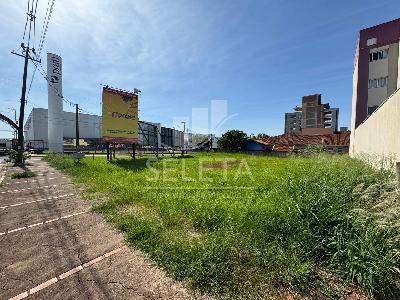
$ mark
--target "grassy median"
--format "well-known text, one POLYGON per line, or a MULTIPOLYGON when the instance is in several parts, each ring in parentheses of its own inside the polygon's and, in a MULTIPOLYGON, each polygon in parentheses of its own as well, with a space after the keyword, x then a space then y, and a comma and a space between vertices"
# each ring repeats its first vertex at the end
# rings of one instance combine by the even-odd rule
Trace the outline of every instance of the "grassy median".
POLYGON ((53 166, 72 176, 77 184, 84 184, 87 193, 104 201, 94 208, 124 233, 128 242, 146 252, 172 276, 202 291, 214 294, 221 298, 254 299, 271 297, 280 298, 284 295, 322 295, 335 300, 351 281, 359 286, 369 295, 391 300, 399 291, 400 266, 399 247, 399 198, 391 172, 374 170, 360 162, 345 156, 327 156, 278 158, 219 153, 215 154, 198 154, 184 158, 146 159, 117 159, 108 164, 104 158, 85 158, 78 165, 69 156, 51 155, 46 158, 53 166))

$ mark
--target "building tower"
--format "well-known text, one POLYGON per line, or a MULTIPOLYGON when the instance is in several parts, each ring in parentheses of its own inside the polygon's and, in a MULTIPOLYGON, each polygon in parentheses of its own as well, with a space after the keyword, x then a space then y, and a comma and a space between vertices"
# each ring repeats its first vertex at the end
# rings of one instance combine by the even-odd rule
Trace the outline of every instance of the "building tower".
POLYGON ((63 153, 63 110, 62 87, 62 61, 60 56, 54 54, 48 53, 47 56, 47 65, 48 99, 48 143, 49 151, 55 153, 63 153))
POLYGON ((316 95, 302 96, 302 107, 295 107, 294 112, 285 114, 285 133, 319 134, 326 134, 336 132, 338 129, 338 119, 339 109, 330 107, 329 103, 321 104, 321 94, 314 94, 316 95))

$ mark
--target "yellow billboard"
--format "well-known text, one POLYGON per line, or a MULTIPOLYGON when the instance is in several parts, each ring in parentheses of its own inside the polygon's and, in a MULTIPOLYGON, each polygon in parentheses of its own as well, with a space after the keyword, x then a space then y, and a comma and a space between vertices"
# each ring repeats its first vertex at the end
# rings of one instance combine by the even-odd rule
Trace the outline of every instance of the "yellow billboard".
POLYGON ((102 100, 102 137, 104 142, 123 143, 137 143, 138 139, 138 95, 134 93, 124 91, 111 88, 106 86, 107 87, 103 87, 102 100))

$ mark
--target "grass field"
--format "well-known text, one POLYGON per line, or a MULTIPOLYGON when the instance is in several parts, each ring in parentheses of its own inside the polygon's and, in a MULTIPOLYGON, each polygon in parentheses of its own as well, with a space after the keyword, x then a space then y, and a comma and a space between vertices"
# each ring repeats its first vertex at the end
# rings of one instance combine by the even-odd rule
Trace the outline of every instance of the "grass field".
POLYGON ((385 299, 393 299, 399 291, 399 197, 390 173, 376 170, 346 156, 328 156, 276 158, 221 153, 217 154, 197 154, 193 157, 155 160, 139 159, 118 159, 109 164, 101 157, 84 159, 79 165, 67 156, 50 155, 46 159, 54 166, 73 176, 76 183, 83 184, 90 197, 103 199, 94 209, 124 233, 128 242, 149 254, 155 262, 175 278, 186 282, 194 288, 225 298, 243 299, 280 298, 287 293, 298 295, 324 295, 335 300, 346 287, 346 282, 354 282, 368 294, 385 299))

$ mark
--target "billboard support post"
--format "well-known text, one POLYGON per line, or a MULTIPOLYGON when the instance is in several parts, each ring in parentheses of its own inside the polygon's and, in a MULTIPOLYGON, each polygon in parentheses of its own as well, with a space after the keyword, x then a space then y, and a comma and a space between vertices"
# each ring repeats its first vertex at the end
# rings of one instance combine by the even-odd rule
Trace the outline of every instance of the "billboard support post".
POLYGON ((136 143, 133 143, 132 146, 132 159, 134 159, 135 161, 136 157, 136 143))
POLYGON ((75 104, 76 108, 76 121, 75 119, 76 123, 76 152, 79 152, 79 138, 80 140, 79 133, 79 109, 78 104, 75 104))
POLYGON ((107 161, 110 161, 110 143, 107 142, 106 145, 107 159, 107 161))

